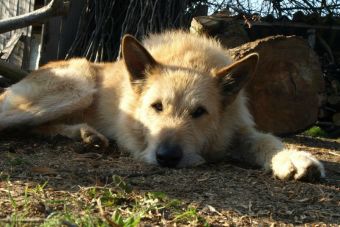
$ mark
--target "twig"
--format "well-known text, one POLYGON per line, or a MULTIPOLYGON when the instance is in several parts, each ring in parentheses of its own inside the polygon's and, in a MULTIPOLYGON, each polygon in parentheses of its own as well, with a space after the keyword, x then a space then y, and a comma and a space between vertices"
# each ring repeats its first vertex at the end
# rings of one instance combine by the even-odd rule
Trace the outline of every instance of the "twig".
POLYGON ((340 156, 340 153, 338 153, 331 151, 329 151, 327 152, 335 156, 340 156))
POLYGON ((121 38, 124 34, 128 33, 136 36, 140 38, 150 33, 159 32, 166 29, 188 27, 191 20, 191 11, 186 9, 191 4, 189 0, 179 1, 167 0, 163 1, 155 0, 132 0, 128 1, 106 0, 93 0, 86 3, 82 13, 76 37, 67 55, 67 59, 74 56, 83 56, 92 61, 112 61, 118 56, 121 38))

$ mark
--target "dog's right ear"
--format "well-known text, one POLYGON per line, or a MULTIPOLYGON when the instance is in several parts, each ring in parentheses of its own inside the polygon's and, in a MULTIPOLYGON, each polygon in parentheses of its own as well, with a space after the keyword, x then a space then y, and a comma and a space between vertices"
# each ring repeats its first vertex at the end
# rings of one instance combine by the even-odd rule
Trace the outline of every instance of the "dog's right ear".
POLYGON ((145 73, 147 69, 154 67, 158 64, 157 63, 156 61, 151 55, 143 46, 140 42, 136 40, 133 36, 129 35, 125 35, 123 38, 122 43, 122 52, 123 58, 125 62, 126 67, 130 75, 131 80, 141 80, 145 78, 145 73))

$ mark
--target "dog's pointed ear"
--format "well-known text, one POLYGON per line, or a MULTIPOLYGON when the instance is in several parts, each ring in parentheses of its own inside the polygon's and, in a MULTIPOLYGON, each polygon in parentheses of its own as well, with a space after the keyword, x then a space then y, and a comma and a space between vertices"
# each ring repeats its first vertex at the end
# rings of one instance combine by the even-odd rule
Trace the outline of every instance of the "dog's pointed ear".
POLYGON ((259 55, 256 53, 252 53, 228 66, 219 70, 215 72, 215 76, 218 80, 221 86, 222 92, 225 96, 233 96, 237 94, 247 83, 251 79, 255 72, 259 59, 259 55))
POLYGON ((145 71, 149 68, 151 68, 157 65, 157 63, 153 57, 151 55, 143 46, 140 42, 136 40, 133 36, 129 35, 125 35, 123 38, 122 43, 122 50, 123 58, 125 62, 125 64, 132 80, 137 80, 144 79, 145 77, 145 71))

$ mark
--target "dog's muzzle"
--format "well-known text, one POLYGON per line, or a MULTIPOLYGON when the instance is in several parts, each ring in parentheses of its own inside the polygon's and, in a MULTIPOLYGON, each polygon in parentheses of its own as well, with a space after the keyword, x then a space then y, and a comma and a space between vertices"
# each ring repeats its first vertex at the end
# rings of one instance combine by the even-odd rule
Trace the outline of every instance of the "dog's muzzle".
POLYGON ((181 160, 183 156, 183 152, 181 147, 179 145, 170 143, 171 142, 162 142, 158 147, 156 151, 156 158, 159 165, 165 167, 176 167, 181 160))

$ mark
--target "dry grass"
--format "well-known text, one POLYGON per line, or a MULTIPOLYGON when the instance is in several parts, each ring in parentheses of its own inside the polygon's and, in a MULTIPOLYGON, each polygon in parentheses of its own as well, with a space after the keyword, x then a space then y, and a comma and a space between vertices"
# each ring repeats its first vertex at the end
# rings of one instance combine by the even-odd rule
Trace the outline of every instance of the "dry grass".
POLYGON ((313 183, 297 182, 282 182, 259 170, 246 168, 230 163, 211 164, 189 169, 168 169, 149 166, 134 162, 127 154, 119 152, 114 146, 104 153, 91 150, 70 140, 58 138, 46 140, 21 134, 17 135, 0 135, 0 225, 17 226, 127 226, 146 225, 228 226, 232 225, 243 226, 265 224, 269 225, 286 223, 298 225, 307 223, 337 225, 340 221, 340 166, 339 141, 298 136, 286 139, 287 146, 294 146, 311 152, 324 161, 328 175, 322 182, 313 183))

